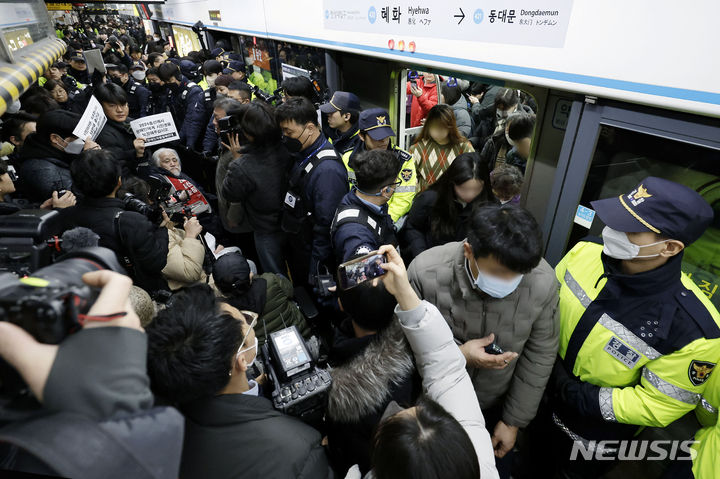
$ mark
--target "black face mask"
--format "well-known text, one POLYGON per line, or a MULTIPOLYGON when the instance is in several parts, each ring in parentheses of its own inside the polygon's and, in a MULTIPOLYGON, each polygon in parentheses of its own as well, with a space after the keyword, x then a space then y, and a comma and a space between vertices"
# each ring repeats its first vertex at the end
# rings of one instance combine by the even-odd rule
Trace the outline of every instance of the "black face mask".
POLYGON ((113 77, 112 76, 111 81, 117 85, 122 87, 124 83, 120 77, 113 77))
POLYGON ((148 85, 151 92, 154 93, 161 93, 165 91, 165 87, 166 86, 155 83, 151 83, 148 85))
POLYGON ((167 83, 166 85, 171 92, 175 92, 179 89, 179 85, 174 83, 167 83))
POLYGON ((287 149, 292 153, 297 153, 301 151, 303 147, 303 143, 299 140, 303 135, 307 127, 305 127, 301 133, 298 139, 286 136, 287 135, 282 135, 281 140, 287 149))

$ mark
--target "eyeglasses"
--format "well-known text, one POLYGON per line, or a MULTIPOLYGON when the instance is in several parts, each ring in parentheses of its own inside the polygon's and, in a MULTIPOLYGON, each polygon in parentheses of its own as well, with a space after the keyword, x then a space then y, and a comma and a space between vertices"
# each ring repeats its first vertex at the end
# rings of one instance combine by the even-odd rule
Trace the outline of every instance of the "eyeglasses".
POLYGON ((396 181, 396 182, 386 186, 389 188, 391 188, 394 190, 398 188, 402 183, 402 181, 400 180, 396 181))

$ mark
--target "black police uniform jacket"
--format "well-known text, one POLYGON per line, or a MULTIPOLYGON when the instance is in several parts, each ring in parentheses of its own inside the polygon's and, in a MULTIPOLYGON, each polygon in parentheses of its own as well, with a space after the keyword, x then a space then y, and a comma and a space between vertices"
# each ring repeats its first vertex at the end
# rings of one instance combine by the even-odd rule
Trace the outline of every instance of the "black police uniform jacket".
POLYGON ((389 215, 387 204, 382 206, 380 214, 363 203, 353 190, 345 195, 340 203, 333 224, 332 236, 333 248, 339 264, 356 256, 367 254, 377 249, 384 244, 397 244, 394 226, 392 219, 389 215), (340 212, 358 209, 369 217, 377 226, 373 229, 367 221, 349 222, 335 226, 340 212))

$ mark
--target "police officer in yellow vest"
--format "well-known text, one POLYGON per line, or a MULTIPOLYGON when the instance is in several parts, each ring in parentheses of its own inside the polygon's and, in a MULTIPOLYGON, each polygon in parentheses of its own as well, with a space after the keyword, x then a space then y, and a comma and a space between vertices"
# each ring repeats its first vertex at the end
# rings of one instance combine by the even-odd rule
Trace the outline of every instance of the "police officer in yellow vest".
POLYGON ((593 478, 603 474, 615 463, 611 460, 597 461, 599 456, 614 460, 629 445, 620 441, 631 440, 641 426, 664 427, 696 408, 710 412, 717 409, 717 395, 705 397, 707 382, 720 357, 720 314, 697 286, 681 270, 684 249, 700 237, 713 220, 713 209, 698 193, 680 184, 650 176, 628 194, 591 203, 604 225, 603 244, 585 241, 578 243, 556 267, 556 275, 561 284, 559 307, 560 329, 559 356, 549 383, 546 397, 550 398, 546 435, 530 441, 536 456, 532 462, 534 469, 561 471, 564 477, 593 478), (590 461, 576 454, 574 460, 570 459, 573 446, 594 453, 590 461))
POLYGON ((352 159, 364 151, 380 149, 386 149, 392 151, 403 164, 398 177, 399 184, 388 204, 388 212, 399 230, 405 217, 409 211, 416 193, 417 179, 415 164, 411 154, 391 144, 391 140, 395 135, 389 120, 389 114, 381 108, 367 109, 360 113, 358 124, 360 142, 355 148, 343 154, 342 159, 348 171, 348 176, 350 180, 350 187, 354 186, 355 174, 352 168, 352 159))

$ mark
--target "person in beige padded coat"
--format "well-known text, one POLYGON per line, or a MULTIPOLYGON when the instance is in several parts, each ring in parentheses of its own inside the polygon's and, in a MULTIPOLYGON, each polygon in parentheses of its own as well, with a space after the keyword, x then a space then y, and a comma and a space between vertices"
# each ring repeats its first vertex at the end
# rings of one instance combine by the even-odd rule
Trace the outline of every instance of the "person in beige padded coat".
POLYGON ((513 449, 519 428, 527 426, 535 416, 558 350, 559 324, 556 315, 559 287, 552 268, 542 258, 542 238, 537 222, 527 210, 511 205, 482 207, 471 219, 468 237, 465 241, 450 243, 427 250, 418 256, 409 267, 408 273, 411 284, 421 298, 436 306, 447 322, 467 361, 469 373, 492 439, 500 477, 509 477, 511 457, 507 455, 513 449), (494 354, 487 352, 494 347, 502 349, 494 354))

